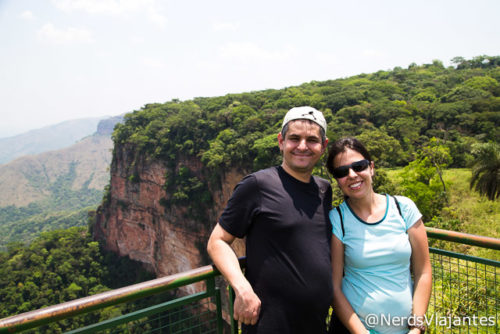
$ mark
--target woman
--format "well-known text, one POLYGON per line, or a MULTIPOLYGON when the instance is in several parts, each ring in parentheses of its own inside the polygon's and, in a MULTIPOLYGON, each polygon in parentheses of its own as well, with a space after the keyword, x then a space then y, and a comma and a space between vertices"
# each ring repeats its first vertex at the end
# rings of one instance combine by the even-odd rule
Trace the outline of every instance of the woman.
MULTIPOLYGON (((335 178, 345 197, 344 202, 329 213, 333 225, 332 254, 334 301, 334 323, 345 326, 350 333, 407 333, 416 334, 425 332, 425 315, 430 297, 432 276, 426 232, 417 207, 409 198, 375 193, 372 186, 372 179, 374 175, 374 164, 368 152, 361 142, 354 138, 346 138, 336 141, 330 149, 327 161, 327 168, 335 178), (413 283, 410 271, 410 263, 413 274, 413 283)), ((337 328, 332 331, 336 333, 342 332, 337 328)))

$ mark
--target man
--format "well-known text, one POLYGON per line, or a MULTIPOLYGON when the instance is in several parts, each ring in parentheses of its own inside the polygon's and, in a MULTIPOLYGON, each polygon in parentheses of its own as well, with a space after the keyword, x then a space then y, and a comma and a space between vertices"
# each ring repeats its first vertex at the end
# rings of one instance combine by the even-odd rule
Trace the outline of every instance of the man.
POLYGON ((322 113, 311 107, 292 108, 286 115, 277 141, 284 157, 281 166, 271 167, 246 176, 236 187, 209 239, 207 249, 214 263, 235 291, 234 318, 242 323, 243 333, 298 333, 326 333, 325 319, 333 298, 330 254, 331 226, 328 216, 332 194, 329 182, 323 179, 311 176, 313 168, 327 147, 326 122, 322 113), (241 270, 237 258, 230 245, 236 237, 241 238, 246 237, 247 264, 244 276, 241 270))

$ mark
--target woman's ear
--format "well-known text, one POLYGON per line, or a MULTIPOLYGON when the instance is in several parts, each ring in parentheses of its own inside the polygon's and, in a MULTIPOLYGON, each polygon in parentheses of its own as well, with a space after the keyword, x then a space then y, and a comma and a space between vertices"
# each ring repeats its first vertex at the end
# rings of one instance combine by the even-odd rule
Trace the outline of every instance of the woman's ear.
POLYGON ((328 138, 326 138, 322 146, 323 146, 322 150, 322 154, 326 152, 327 150, 328 138))

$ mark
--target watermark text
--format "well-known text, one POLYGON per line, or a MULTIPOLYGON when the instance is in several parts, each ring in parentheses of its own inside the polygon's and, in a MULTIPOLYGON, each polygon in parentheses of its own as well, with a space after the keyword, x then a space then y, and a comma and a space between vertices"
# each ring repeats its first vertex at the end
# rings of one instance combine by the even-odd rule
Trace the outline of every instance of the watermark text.
POLYGON ((480 326, 484 327, 495 326, 496 322, 496 316, 476 316, 478 315, 460 317, 456 316, 437 316, 433 313, 430 317, 424 316, 410 316, 406 317, 402 316, 392 316, 389 314, 368 314, 365 318, 365 323, 368 327, 383 326, 422 326, 420 325, 428 326, 433 325, 437 327, 444 327, 448 329, 453 327, 468 326, 476 327, 480 326))

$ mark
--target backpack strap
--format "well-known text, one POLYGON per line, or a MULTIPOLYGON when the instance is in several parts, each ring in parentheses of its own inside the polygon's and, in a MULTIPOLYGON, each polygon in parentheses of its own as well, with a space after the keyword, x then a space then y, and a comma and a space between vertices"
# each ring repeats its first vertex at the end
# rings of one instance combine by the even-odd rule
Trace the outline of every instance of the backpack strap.
POLYGON ((401 208, 399 203, 396 197, 392 195, 390 195, 394 200, 398 210, 399 214, 400 215, 402 220, 403 226, 404 229, 406 234, 409 232, 406 230, 406 222, 402 214, 401 208))
POLYGON ((394 200, 397 207, 399 213, 402 218, 403 218, 403 216, 401 210, 400 205, 398 201, 395 196, 391 195, 390 195, 394 200))
POLYGON ((342 236, 346 235, 345 234, 343 219, 341 211, 338 205, 336 208, 336 209, 338 212, 340 219, 341 226, 342 232, 342 236))

